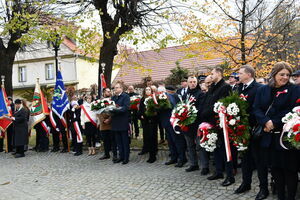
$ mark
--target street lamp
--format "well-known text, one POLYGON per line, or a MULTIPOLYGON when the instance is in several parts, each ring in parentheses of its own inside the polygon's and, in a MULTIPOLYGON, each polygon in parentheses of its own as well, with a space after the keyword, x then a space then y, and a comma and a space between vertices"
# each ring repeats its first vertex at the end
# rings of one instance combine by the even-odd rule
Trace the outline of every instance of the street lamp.
POLYGON ((57 78, 58 66, 58 51, 61 49, 59 49, 61 41, 60 37, 58 33, 56 33, 55 38, 54 42, 53 40, 52 43, 53 49, 55 52, 55 62, 56 76, 57 78))

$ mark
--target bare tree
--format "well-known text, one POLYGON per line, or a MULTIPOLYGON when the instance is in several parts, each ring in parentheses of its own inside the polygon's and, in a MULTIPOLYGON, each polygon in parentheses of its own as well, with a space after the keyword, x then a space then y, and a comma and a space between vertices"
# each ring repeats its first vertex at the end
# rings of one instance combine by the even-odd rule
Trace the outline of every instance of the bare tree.
POLYGON ((19 0, 0 0, 0 59, 0 75, 4 75, 6 79, 5 83, 5 87, 8 95, 12 95, 13 88, 12 87, 12 80, 13 66, 15 59, 16 54, 21 47, 25 45, 25 41, 29 39, 28 35, 29 33, 33 34, 34 30, 40 30, 36 28, 42 24, 49 23, 48 17, 47 13, 52 11, 54 9, 47 2, 43 1, 33 0, 29 1, 19 0))
POLYGON ((58 1, 58 3, 70 6, 72 4, 81 7, 76 13, 81 13, 89 9, 94 9, 98 10, 101 22, 102 33, 103 37, 103 43, 100 48, 99 69, 99 80, 98 84, 100 84, 100 75, 102 72, 102 68, 101 63, 105 63, 105 74, 106 82, 110 85, 111 81, 111 77, 113 66, 114 57, 118 54, 117 46, 122 36, 131 31, 136 27, 140 27, 142 31, 149 27, 152 27, 157 25, 161 25, 161 21, 158 20, 158 18, 164 18, 167 12, 170 12, 174 7, 171 0, 96 0, 84 1, 77 0, 79 1, 72 1, 71 3, 66 1, 58 1))
MULTIPOLYGON (((215 29, 211 28, 215 24, 207 25, 201 25, 193 27, 190 25, 191 28, 198 32, 202 41, 206 40, 215 44, 212 48, 223 55, 229 58, 234 64, 247 64, 257 59, 261 56, 263 47, 275 39, 278 34, 280 34, 297 18, 299 6, 294 0, 276 0, 272 1, 264 0, 257 0, 253 1, 249 0, 232 0, 228 1, 208 0, 210 8, 217 8, 217 15, 215 19, 219 19, 219 27, 215 29), (269 37, 263 37, 266 31, 270 31, 267 27, 276 14, 276 11, 283 5, 290 8, 290 15, 289 20, 284 21, 276 30, 274 29, 272 34, 269 34, 269 37)), ((210 15, 214 12, 212 10, 206 9, 204 12, 210 15)))

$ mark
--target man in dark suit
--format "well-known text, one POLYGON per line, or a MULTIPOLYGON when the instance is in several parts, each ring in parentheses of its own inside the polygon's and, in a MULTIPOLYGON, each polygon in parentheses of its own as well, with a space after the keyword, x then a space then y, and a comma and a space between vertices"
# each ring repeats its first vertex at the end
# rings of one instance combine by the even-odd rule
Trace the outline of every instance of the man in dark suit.
POLYGON ((185 78, 186 79, 182 79, 181 84, 181 88, 176 91, 177 94, 183 96, 187 93, 188 87, 187 79, 185 78))
POLYGON ((165 128, 166 132, 169 149, 171 155, 171 159, 167 162, 166 161, 165 165, 169 165, 177 163, 174 167, 183 167, 183 166, 187 161, 185 154, 185 140, 183 135, 181 134, 176 134, 171 124, 170 119, 172 111, 172 110, 176 105, 179 100, 178 96, 175 92, 175 88, 172 86, 167 86, 166 89, 166 95, 167 95, 172 107, 171 109, 163 110, 159 112, 158 116, 163 128, 165 128))
POLYGON ((117 145, 119 153, 119 158, 114 162, 117 163, 122 162, 122 164, 127 164, 129 161, 130 146, 129 145, 129 137, 128 133, 129 125, 130 121, 129 120, 130 115, 129 111, 130 99, 129 95, 123 92, 123 86, 121 83, 117 83, 114 87, 115 94, 116 95, 112 97, 112 99, 115 103, 117 107, 117 108, 112 111, 113 115, 112 116, 111 126, 111 130, 115 135, 117 145))
MULTIPOLYGON (((254 125, 255 126, 256 122, 255 117, 252 112, 252 107, 255 99, 255 95, 257 90, 261 85, 255 81, 255 72, 254 68, 249 65, 242 65, 239 71, 239 78, 241 83, 239 84, 238 91, 242 98, 243 98, 247 101, 249 106, 248 105, 247 113, 249 113, 249 119, 250 131, 254 125)), ((258 149, 257 146, 257 141, 251 139, 250 142, 248 149, 243 155, 242 160, 242 182, 240 186, 235 190, 235 194, 239 194, 247 191, 251 189, 252 175, 252 174, 254 167, 255 159, 254 159, 257 154, 256 150, 258 149)))
MULTIPOLYGON (((212 70, 211 74, 211 78, 213 83, 208 91, 205 96, 204 102, 198 109, 200 113, 200 122, 207 122, 215 126, 217 125, 217 121, 216 114, 213 109, 216 102, 221 99, 229 95, 230 91, 232 90, 230 85, 226 83, 223 77, 223 69, 218 67, 217 67, 212 70)), ((225 180, 222 184, 222 186, 226 186, 230 185, 235 182, 233 174, 233 168, 232 161, 228 162, 224 163, 226 158, 224 140, 222 131, 220 131, 218 135, 217 147, 214 151, 214 155, 216 171, 212 176, 208 177, 208 181, 209 180, 223 179, 223 167, 225 163, 227 178, 225 180)))
MULTIPOLYGON (((198 160, 199 160, 197 155, 196 148, 196 141, 197 130, 199 125, 199 121, 197 119, 194 123, 189 125, 188 127, 188 131, 183 133, 184 136, 186 141, 188 152, 188 158, 190 163, 190 167, 186 169, 186 172, 190 172, 192 171, 199 170, 198 160)), ((195 101, 194 100, 194 105, 198 108, 202 99, 204 94, 199 87, 198 83, 198 79, 194 76, 190 76, 189 78, 188 76, 188 89, 187 93, 183 96, 183 99, 194 97, 195 101)))

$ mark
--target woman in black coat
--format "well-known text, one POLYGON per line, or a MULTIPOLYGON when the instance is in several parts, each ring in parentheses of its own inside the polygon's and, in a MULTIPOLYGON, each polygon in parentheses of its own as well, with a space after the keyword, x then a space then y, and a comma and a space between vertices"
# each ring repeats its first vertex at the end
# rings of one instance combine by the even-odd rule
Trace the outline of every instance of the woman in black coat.
POLYGON ((138 113, 139 119, 141 120, 143 131, 143 145, 142 152, 139 153, 139 155, 142 155, 148 152, 149 152, 149 158, 147 161, 148 163, 152 163, 156 161, 156 157, 158 145, 157 140, 157 136, 158 128, 157 130, 158 124, 158 117, 156 116, 152 116, 150 117, 145 114, 146 110, 146 106, 144 103, 146 98, 150 96, 153 92, 151 88, 150 87, 146 87, 143 93, 143 96, 140 102, 140 105, 138 113))
POLYGON ((16 110, 11 118, 13 121, 14 132, 13 135, 14 146, 16 147, 16 151, 15 158, 25 157, 24 156, 26 155, 24 153, 25 145, 28 145, 28 126, 29 114, 29 110, 22 105, 22 101, 20 99, 16 99, 15 102, 15 106, 16 110))
POLYGON ((260 191, 255 199, 265 199, 268 195, 267 181, 268 171, 268 159, 271 165, 272 173, 275 180, 275 183, 278 195, 278 199, 294 200, 296 194, 298 178, 297 174, 297 170, 299 167, 299 152, 292 150, 284 150, 280 145, 280 137, 283 127, 282 118, 296 106, 296 101, 300 96, 300 90, 299 86, 294 85, 289 82, 290 75, 292 74, 292 68, 286 62, 280 62, 275 64, 272 70, 268 85, 263 86, 258 89, 253 107, 255 116, 258 123, 264 127, 264 131, 260 141, 260 155, 259 155, 257 167, 260 184, 260 191), (285 187, 287 187, 287 197, 285 197, 285 187), (268 109, 270 108, 268 113, 265 115, 268 109))

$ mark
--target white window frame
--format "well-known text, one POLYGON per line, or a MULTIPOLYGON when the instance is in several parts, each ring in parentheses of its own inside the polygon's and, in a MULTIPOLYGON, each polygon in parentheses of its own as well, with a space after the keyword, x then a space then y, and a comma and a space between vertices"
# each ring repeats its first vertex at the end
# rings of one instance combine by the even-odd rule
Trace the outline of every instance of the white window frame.
POLYGON ((45 66, 45 79, 48 80, 53 80, 55 77, 54 73, 55 74, 54 70, 55 70, 54 68, 54 64, 52 63, 46 63, 45 66), (49 68, 49 66, 52 66, 52 69, 49 68), (50 75, 51 73, 51 77, 50 75))
POLYGON ((27 77, 26 66, 19 66, 18 69, 18 81, 21 82, 26 82, 27 81, 27 77))

